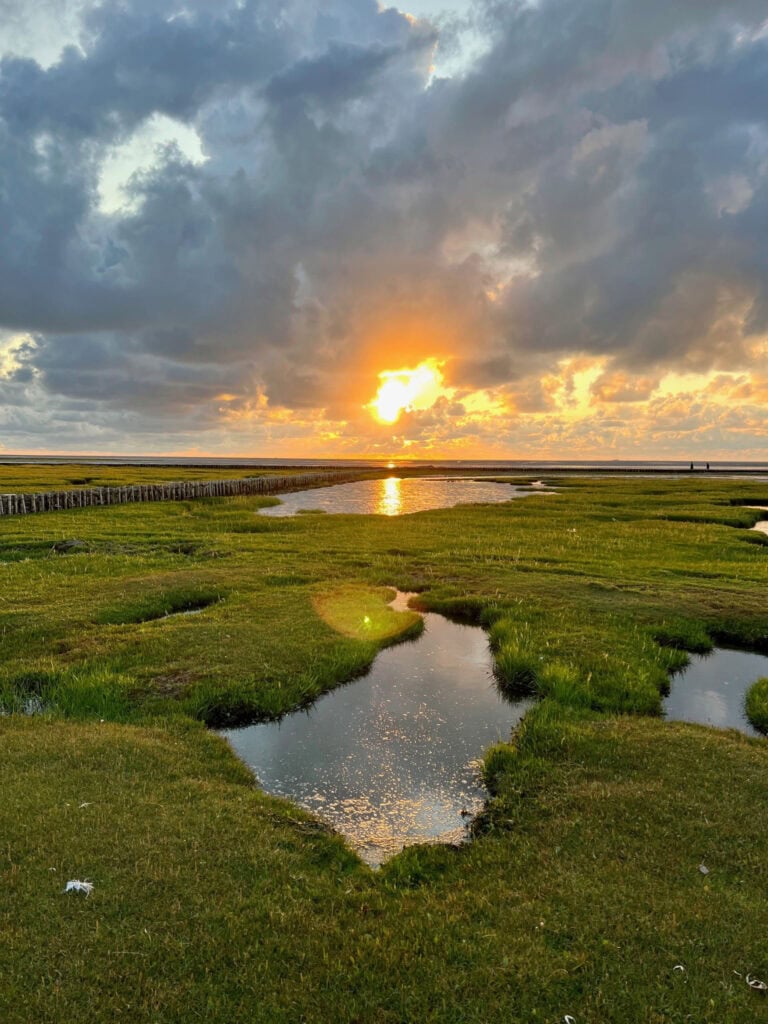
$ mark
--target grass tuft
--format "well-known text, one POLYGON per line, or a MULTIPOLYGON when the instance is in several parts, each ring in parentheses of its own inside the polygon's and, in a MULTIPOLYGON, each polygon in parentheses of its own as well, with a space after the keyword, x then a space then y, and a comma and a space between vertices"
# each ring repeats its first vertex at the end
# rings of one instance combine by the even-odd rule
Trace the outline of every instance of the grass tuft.
POLYGON ((747 692, 745 705, 747 717, 754 728, 763 734, 768 736, 768 678, 761 678, 754 683, 747 692))
POLYGON ((496 655, 494 668, 496 677, 503 692, 510 698, 515 698, 537 693, 539 689, 539 665, 534 655, 529 653, 513 642, 507 642, 496 655))
POLYGON ((139 716, 131 695, 135 680, 116 671, 111 667, 93 665, 85 668, 72 667, 56 672, 37 671, 10 677, 0 682, 0 714, 43 714, 83 720, 96 718, 122 722, 134 720, 139 716))
POLYGON ((714 646, 713 641, 701 623, 680 619, 663 623, 651 631, 654 640, 663 647, 676 648, 693 653, 705 654, 711 652, 714 646))

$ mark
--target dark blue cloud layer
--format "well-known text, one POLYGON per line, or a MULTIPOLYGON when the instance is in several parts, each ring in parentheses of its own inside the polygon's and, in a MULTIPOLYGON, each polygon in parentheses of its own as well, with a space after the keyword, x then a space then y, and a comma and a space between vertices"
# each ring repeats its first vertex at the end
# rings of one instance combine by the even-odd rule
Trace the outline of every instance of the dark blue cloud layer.
POLYGON ((12 404, 34 383, 54 403, 83 403, 109 417, 132 413, 200 428, 216 422, 217 396, 226 392, 245 402, 264 387, 274 403, 298 408, 331 405, 344 415, 346 382, 338 368, 370 373, 368 339, 377 320, 395 315, 422 322, 439 317, 458 326, 446 345, 457 384, 482 387, 517 380, 571 351, 613 355, 618 367, 707 369, 745 366, 748 340, 768 327, 768 49, 764 0, 551 0, 478 4, 475 16, 488 48, 464 73, 450 79, 430 77, 438 29, 367 0, 206 2, 128 1, 94 6, 84 19, 80 48, 69 47, 50 67, 6 53, 0 69, 0 327, 33 335, 4 385, 12 404), (107 216, 97 202, 100 169, 105 156, 158 113, 196 128, 207 160, 193 165, 171 146, 153 169, 133 178, 131 207, 107 216))

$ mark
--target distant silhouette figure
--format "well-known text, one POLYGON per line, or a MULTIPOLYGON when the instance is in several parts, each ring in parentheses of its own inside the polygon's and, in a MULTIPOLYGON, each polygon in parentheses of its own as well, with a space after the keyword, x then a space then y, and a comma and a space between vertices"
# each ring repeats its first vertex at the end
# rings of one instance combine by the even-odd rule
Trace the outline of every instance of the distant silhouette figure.
POLYGON ((690 471, 693 471, 694 469, 694 464, 692 461, 690 464, 690 471))
POLYGON ((709 463, 707 463, 707 472, 709 472, 709 463))

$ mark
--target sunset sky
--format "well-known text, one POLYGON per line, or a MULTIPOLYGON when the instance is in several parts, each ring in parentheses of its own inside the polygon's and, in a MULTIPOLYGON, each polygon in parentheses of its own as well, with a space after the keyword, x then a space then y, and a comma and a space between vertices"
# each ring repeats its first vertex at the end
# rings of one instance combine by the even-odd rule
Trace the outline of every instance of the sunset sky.
POLYGON ((763 0, 418 0, 400 10, 368 0, 0 0, 0 452, 90 452, 295 457, 635 458, 768 459, 768 4, 763 0))

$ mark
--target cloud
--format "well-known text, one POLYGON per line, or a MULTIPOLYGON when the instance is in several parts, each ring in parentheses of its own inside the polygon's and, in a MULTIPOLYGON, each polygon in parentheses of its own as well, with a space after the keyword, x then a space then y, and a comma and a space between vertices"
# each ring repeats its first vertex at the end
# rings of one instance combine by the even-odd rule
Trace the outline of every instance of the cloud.
MULTIPOLYGON (((377 446, 382 431, 360 412, 375 392, 378 373, 436 358, 459 397, 489 391, 503 396, 486 415, 501 421, 510 445, 530 431, 526 444, 544 444, 540 419, 568 406, 568 392, 551 384, 564 360, 599 360, 592 396, 602 405, 647 403, 664 374, 738 370, 766 377, 765 352, 754 345, 768 330, 768 129, 763 99, 768 85, 768 41, 763 0, 604 0, 477 3, 475 25, 485 45, 448 78, 434 73, 435 47, 456 45, 456 22, 417 21, 371 0, 289 0, 279 10, 268 0, 127 1, 71 5, 57 60, 52 6, 17 18, 0 69, 0 328, 29 336, 2 380, 11 407, 42 397, 55 420, 40 419, 41 435, 58 444, 57 415, 100 445, 116 426, 142 434, 139 420, 161 432, 216 445, 245 423, 262 444, 282 408, 300 422, 377 446), (103 208, 99 187, 114 157, 151 126, 167 122, 194 133, 200 154, 192 161, 170 142, 128 180, 126 206, 103 208), (46 57, 23 44, 37 34, 46 38, 46 57)), ((480 444, 480 417, 448 404, 410 423, 412 444, 472 436, 480 444)), ((615 431, 592 407, 593 430, 615 431)))

